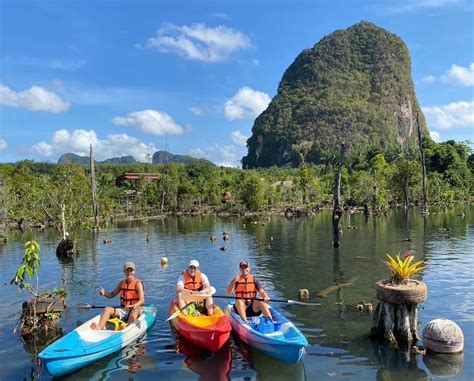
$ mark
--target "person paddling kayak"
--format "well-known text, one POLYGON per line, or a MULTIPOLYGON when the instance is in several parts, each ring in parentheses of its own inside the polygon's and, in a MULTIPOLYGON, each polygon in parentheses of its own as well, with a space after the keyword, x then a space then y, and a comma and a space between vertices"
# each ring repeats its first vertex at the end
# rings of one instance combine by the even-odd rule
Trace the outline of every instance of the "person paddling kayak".
POLYGON ((248 261, 242 260, 239 265, 240 271, 241 274, 234 277, 227 288, 227 294, 231 294, 235 291, 236 300, 233 308, 246 323, 248 317, 258 316, 263 313, 264 316, 273 321, 267 302, 271 299, 268 295, 254 275, 250 275, 250 267, 248 261), (263 301, 255 300, 258 291, 263 301))
POLYGON ((107 292, 101 287, 99 291, 100 295, 110 299, 113 298, 120 293, 120 300, 121 308, 107 307, 104 310, 101 316, 98 324, 92 323, 90 327, 95 330, 99 330, 104 328, 107 320, 113 316, 125 321, 129 324, 131 323, 139 317, 141 313, 141 307, 145 302, 144 291, 144 286, 142 281, 135 278, 135 274, 136 268, 134 262, 125 262, 123 269, 125 277, 116 287, 112 292, 107 292))
MULTIPOLYGON (((196 293, 200 292, 204 294, 211 294, 211 286, 208 277, 200 271, 200 266, 198 260, 191 260, 188 265, 187 269, 183 271, 178 280, 176 289, 178 305, 181 310, 187 303, 186 296, 187 293, 196 293)), ((207 315, 212 316, 213 314, 213 301, 212 297, 207 297, 205 300, 205 304, 207 315)), ((205 313, 203 302, 199 303, 195 302, 196 307, 200 313, 205 313)))

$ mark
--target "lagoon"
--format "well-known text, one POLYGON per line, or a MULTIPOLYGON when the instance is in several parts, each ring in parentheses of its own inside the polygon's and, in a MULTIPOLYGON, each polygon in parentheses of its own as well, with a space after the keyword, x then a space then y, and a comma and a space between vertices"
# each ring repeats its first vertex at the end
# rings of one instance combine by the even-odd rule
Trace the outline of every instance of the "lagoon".
MULTIPOLYGON (((402 209, 390 210, 386 216, 366 219, 360 214, 345 215, 340 249, 332 249, 331 213, 326 210, 311 217, 288 219, 281 217, 262 218, 172 217, 157 220, 120 222, 94 237, 87 231, 76 232, 81 253, 74 263, 63 263, 54 255, 59 236, 56 230, 22 233, 14 230, 7 232, 8 243, 0 249, 0 278, 4 303, 0 304, 1 380, 50 380, 50 375, 34 362, 34 352, 41 349, 25 345, 13 334, 22 304, 29 296, 9 284, 23 256, 23 244, 32 238, 40 242, 42 266, 39 273, 40 287, 45 288, 64 287, 68 292, 68 309, 62 314, 61 325, 64 332, 68 332, 97 313, 73 308, 78 303, 103 304, 113 302, 98 295, 99 286, 111 291, 121 278, 123 261, 133 260, 137 267, 137 277, 145 282, 146 302, 158 305, 158 318, 153 328, 135 344, 65 378, 73 380, 271 380, 384 380, 393 379, 426 380, 430 379, 457 380, 474 379, 474 207, 465 204, 447 208, 431 208, 429 216, 423 216, 413 207, 406 216, 402 209), (311 292, 309 301, 323 304, 311 307, 276 303, 272 304, 293 321, 307 337, 310 345, 302 361, 295 365, 288 365, 269 358, 233 339, 217 353, 200 352, 185 343, 179 343, 165 320, 178 277, 190 259, 197 259, 220 295, 224 295, 227 284, 238 271, 238 263, 244 258, 250 262, 253 274, 258 275, 269 295, 275 299, 297 299, 297 289, 306 288, 311 292), (421 305, 419 313, 420 331, 432 319, 443 317, 455 321, 464 331, 465 345, 463 356, 410 355, 373 342, 368 337, 372 316, 357 311, 355 305, 363 300, 376 305, 374 285, 379 280, 390 276, 383 262, 386 253, 394 254, 414 250, 416 259, 425 259, 427 267, 419 277, 428 285, 428 300, 421 305), (330 286, 349 282, 354 284, 319 299, 316 293, 330 286), (160 260, 165 255, 169 260, 168 266, 162 268, 160 260), (230 241, 222 241, 222 232, 230 234, 230 241), (208 238, 214 233, 219 239, 214 243, 208 238)), ((214 299, 222 307, 225 303, 224 299, 214 299)))

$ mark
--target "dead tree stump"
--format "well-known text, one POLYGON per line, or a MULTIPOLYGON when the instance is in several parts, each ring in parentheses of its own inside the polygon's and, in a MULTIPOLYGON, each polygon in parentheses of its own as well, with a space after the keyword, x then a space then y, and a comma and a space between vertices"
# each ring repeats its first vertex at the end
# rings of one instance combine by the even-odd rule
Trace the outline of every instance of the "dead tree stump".
POLYGON ((69 238, 65 238, 67 239, 62 239, 59 243, 56 249, 56 255, 60 258, 64 258, 75 259, 75 258, 78 254, 78 249, 73 240, 69 238))
POLYGON ((22 308, 22 312, 19 329, 19 332, 25 343, 28 343, 34 340, 41 342, 51 340, 51 337, 57 336, 61 330, 59 326, 59 318, 67 306, 63 297, 56 298, 48 296, 39 296, 31 298, 29 301, 23 303, 22 308))
POLYGON ((418 304, 424 302, 427 298, 427 289, 425 283, 417 280, 406 280, 402 283, 394 283, 391 279, 376 282, 376 298, 380 301, 375 310, 372 323, 371 336, 377 338, 386 340, 391 344, 397 347, 406 347, 417 341, 419 338, 417 330, 418 324, 418 304))

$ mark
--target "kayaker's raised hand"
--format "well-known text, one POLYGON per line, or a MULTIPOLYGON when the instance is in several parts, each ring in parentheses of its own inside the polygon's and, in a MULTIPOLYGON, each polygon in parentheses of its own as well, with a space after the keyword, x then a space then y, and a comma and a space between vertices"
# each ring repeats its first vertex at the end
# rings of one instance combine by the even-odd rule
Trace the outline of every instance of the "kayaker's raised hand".
POLYGON ((99 290, 99 295, 101 296, 105 296, 105 291, 101 286, 99 290))

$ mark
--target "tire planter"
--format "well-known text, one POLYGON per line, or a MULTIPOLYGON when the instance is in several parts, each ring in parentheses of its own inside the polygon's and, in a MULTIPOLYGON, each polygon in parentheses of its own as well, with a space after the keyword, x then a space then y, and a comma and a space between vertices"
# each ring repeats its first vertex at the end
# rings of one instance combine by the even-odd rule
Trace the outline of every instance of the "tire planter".
POLYGON ((384 280, 376 283, 375 290, 376 288, 376 298, 381 301, 399 305, 408 304, 418 304, 427 300, 427 288, 425 283, 417 280, 409 280, 407 284, 403 284, 397 285, 391 284, 389 280, 384 280))

